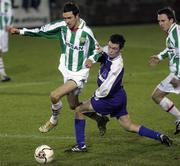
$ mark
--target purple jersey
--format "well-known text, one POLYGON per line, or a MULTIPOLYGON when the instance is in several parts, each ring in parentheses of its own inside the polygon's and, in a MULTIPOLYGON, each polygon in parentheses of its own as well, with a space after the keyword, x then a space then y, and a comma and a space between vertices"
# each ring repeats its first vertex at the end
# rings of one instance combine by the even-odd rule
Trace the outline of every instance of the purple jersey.
POLYGON ((97 81, 98 87, 95 92, 95 96, 91 98, 91 103, 95 111, 101 114, 105 115, 109 114, 113 117, 117 117, 118 118, 123 115, 127 115, 126 104, 127 100, 125 91, 123 88, 122 83, 123 73, 124 75, 123 60, 120 54, 116 57, 112 59, 108 57, 107 45, 103 50, 104 51, 102 55, 99 60, 101 63, 101 67, 99 71, 98 79, 97 81))

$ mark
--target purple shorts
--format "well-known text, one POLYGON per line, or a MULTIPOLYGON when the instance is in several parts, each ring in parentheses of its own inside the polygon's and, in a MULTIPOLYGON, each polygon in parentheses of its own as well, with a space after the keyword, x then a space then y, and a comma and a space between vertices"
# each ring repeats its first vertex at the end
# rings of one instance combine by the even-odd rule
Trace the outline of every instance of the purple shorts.
POLYGON ((96 112, 101 114, 104 115, 110 115, 111 117, 115 117, 119 119, 119 117, 124 116, 122 115, 127 115, 128 113, 126 108, 127 104, 127 100, 126 93, 124 89, 121 89, 112 97, 101 98, 97 99, 94 97, 91 98, 91 104, 93 108, 96 112))

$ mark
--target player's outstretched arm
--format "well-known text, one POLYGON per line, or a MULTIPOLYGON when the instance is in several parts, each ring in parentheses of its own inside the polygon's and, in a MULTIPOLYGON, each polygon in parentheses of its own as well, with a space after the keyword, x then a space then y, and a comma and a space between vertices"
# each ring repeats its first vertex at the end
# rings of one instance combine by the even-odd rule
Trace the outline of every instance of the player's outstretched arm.
POLYGON ((160 63, 160 59, 156 56, 158 55, 154 55, 150 57, 149 64, 151 66, 155 66, 160 63))

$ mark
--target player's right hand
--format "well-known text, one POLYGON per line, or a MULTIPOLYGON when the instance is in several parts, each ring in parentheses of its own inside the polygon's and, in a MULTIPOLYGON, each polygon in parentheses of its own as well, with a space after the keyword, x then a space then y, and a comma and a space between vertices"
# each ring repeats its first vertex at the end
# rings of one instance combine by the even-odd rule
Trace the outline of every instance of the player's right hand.
POLYGON ((151 66, 157 66, 155 65, 159 64, 160 60, 157 56, 158 55, 154 55, 150 57, 149 64, 151 66))
POLYGON ((10 27, 9 29, 8 27, 8 32, 10 32, 12 34, 19 34, 20 32, 20 30, 16 28, 12 27, 10 27))

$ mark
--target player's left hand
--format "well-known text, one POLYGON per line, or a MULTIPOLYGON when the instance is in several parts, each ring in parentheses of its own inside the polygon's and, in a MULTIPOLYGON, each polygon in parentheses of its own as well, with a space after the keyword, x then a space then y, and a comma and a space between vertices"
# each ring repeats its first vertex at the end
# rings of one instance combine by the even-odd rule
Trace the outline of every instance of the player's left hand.
POLYGON ((88 59, 87 59, 85 63, 85 65, 87 68, 91 68, 93 64, 92 60, 88 59))
POLYGON ((180 86, 180 79, 174 78, 170 81, 170 82, 174 88, 176 88, 180 86))

